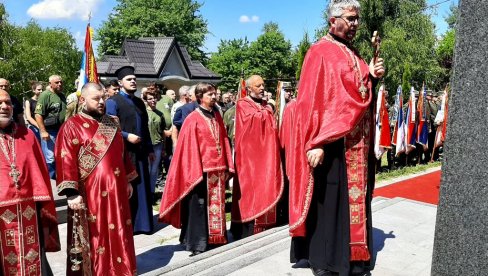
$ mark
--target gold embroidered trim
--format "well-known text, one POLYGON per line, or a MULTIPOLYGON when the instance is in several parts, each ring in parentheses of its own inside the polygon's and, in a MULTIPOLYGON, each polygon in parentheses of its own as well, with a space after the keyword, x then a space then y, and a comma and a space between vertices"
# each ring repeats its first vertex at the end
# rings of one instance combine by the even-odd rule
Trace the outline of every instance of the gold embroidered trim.
POLYGON ((78 182, 76 181, 71 181, 67 180, 69 181, 62 181, 57 187, 58 193, 60 193, 65 189, 69 188, 78 190, 79 188, 78 182))
POLYGON ((25 256, 24 258, 28 260, 28 261, 32 263, 32 262, 38 258, 39 254, 33 249, 31 249, 25 256))
POLYGON ((15 214, 11 211, 7 209, 0 217, 0 218, 4 220, 6 224, 9 224, 18 216, 15 214))
POLYGON ((35 210, 32 207, 28 206, 23 213, 23 216, 27 218, 29 220, 31 220, 32 216, 35 214, 35 210))
POLYGON ((19 203, 29 201, 48 201, 52 199, 53 198, 47 195, 45 196, 35 196, 31 197, 14 199, 0 202, 0 207, 3 207, 19 203))
POLYGON ((72 140, 72 142, 74 145, 78 145, 79 144, 79 140, 75 138, 75 139, 72 140))
POLYGON ((12 265, 16 264, 18 261, 18 257, 14 252, 10 252, 9 254, 5 256, 5 260, 12 265))

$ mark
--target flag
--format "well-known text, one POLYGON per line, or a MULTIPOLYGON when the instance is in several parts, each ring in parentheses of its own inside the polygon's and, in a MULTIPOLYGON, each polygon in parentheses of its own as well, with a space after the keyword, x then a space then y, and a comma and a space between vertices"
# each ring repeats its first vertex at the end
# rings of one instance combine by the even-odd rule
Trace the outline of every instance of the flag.
POLYGON ((376 118, 375 147, 374 147, 376 158, 379 160, 383 154, 387 149, 391 148, 391 137, 389 121, 388 112, 386 105, 386 97, 384 87, 382 84, 379 89, 377 100, 376 113, 376 118))
MULTIPOLYGON (((242 77, 239 81, 238 86, 238 90, 237 94, 236 103, 235 108, 236 106, 236 110, 235 114, 237 114, 237 102, 238 100, 247 96, 246 83, 244 79, 242 77)), ((236 117, 234 117, 234 121, 232 133, 235 138, 236 128, 236 117)), ((234 152, 234 147, 233 150, 234 152)), ((233 155, 234 157, 234 154, 233 155)))
POLYGON ((405 124, 403 110, 403 104, 402 87, 398 85, 397 94, 395 100, 395 104, 394 108, 396 116, 396 121, 392 140, 395 147, 396 157, 401 153, 405 152, 406 149, 405 144, 405 124))
POLYGON ((277 124, 278 129, 282 128, 281 127, 283 114, 286 103, 285 101, 285 97, 284 82, 280 81, 278 81, 277 92, 276 100, 275 117, 277 124))
POLYGON ((246 84, 245 80, 241 78, 238 85, 238 93, 236 101, 241 98, 243 98, 247 96, 246 84))
POLYGON ((417 130, 416 125, 416 109, 414 87, 412 87, 410 93, 410 95, 408 103, 408 107, 406 116, 405 131, 405 136, 406 140, 405 142, 406 148, 406 152, 407 154, 413 149, 416 147, 416 137, 417 139, 416 130, 417 130))
POLYGON ((437 130, 435 138, 434 147, 436 148, 441 146, 445 140, 447 127, 448 111, 448 91, 447 86, 442 97, 441 108, 438 113, 436 117, 435 123, 438 124, 437 130))
POLYGON ((426 90, 424 84, 422 88, 422 91, 419 92, 419 97, 417 107, 419 119, 417 129, 417 142, 423 146, 425 152, 428 148, 428 124, 427 119, 428 113, 427 115, 426 96, 426 90))
POLYGON ((99 83, 96 62, 93 50, 92 44, 92 40, 93 30, 88 23, 86 30, 85 42, 80 71, 78 87, 77 88, 77 92, 80 93, 82 86, 88 82, 92 82, 99 83))

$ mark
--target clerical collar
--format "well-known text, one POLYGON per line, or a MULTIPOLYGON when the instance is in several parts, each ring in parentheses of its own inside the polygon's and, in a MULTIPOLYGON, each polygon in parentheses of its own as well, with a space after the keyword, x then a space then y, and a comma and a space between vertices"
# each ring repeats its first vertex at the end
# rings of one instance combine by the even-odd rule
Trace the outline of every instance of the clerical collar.
POLYGON ((330 32, 329 31, 329 35, 337 41, 349 47, 351 45, 351 41, 346 40, 337 36, 334 34, 330 32))
POLYGON ((212 111, 210 111, 206 109, 201 106, 199 106, 199 108, 206 117, 210 118, 214 118, 215 116, 213 109, 212 111))
POLYGON ((84 115, 86 115, 98 121, 100 121, 102 116, 104 115, 101 115, 95 112, 90 112, 85 109, 82 109, 83 116, 84 115))
POLYGON ((251 96, 250 97, 253 101, 258 103, 261 104, 262 104, 263 101, 261 97, 261 100, 260 98, 256 98, 251 96))

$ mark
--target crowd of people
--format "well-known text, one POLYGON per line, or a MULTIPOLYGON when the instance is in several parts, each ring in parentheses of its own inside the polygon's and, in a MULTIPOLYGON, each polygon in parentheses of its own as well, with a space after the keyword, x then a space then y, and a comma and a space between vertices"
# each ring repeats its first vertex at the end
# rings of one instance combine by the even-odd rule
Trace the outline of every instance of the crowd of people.
MULTIPOLYGON (((222 93, 215 84, 204 82, 180 87, 177 92, 154 82, 141 89, 139 98, 135 69, 130 66, 120 67, 115 74, 117 78, 104 84, 88 82, 81 90, 64 97, 62 76, 52 75, 45 89, 42 83, 32 83, 32 97, 22 103, 9 93, 10 83, 0 78, 0 144, 2 150, 0 172, 0 229, 2 233, 1 269, 5 275, 47 275, 51 273, 44 252, 60 250, 60 245, 50 179, 56 179, 58 195, 67 196, 68 208, 67 275, 136 275, 136 263, 133 234, 153 234, 153 205, 160 203, 159 221, 181 229, 180 241, 192 257, 216 246, 229 242, 226 226, 226 190, 232 191, 231 229, 233 240, 241 239, 280 225, 289 224, 292 240, 290 258, 295 267, 310 267, 314 275, 367 275, 373 267, 371 204, 377 161, 373 152, 375 115, 375 88, 385 72, 382 58, 375 56, 368 66, 351 44, 358 28, 360 7, 358 1, 331 1, 328 11, 329 33, 310 48, 304 62, 298 92, 288 85, 283 88, 285 105, 282 117, 276 116, 278 101, 265 91, 265 82, 259 74, 248 77, 244 83, 247 96, 240 98, 233 92, 222 93)), ((391 152, 388 156, 389 168, 437 159, 433 146, 428 150, 410 151, 408 155, 391 152)), ((440 102, 433 93, 427 95, 429 133, 435 133, 435 118, 440 102)), ((390 120, 393 131, 398 113, 392 106, 390 120)))

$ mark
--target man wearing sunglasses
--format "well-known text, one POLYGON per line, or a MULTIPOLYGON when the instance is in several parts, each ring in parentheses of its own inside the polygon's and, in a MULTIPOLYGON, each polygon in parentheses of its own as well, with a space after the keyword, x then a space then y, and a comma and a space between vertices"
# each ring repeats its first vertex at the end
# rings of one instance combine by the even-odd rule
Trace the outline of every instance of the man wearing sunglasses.
POLYGON ((292 129, 294 145, 290 148, 291 152, 287 165, 287 174, 290 179, 290 231, 293 238, 291 260, 295 262, 306 258, 315 275, 369 275, 369 271, 373 268, 372 253, 371 197, 374 186, 374 157, 370 154, 374 139, 372 132, 373 120, 373 93, 376 82, 384 73, 382 58, 373 59, 369 65, 360 57, 358 52, 351 43, 359 27, 360 19, 360 3, 355 0, 331 0, 328 9, 329 33, 310 48, 304 61, 295 111, 294 120, 284 126, 292 129))

